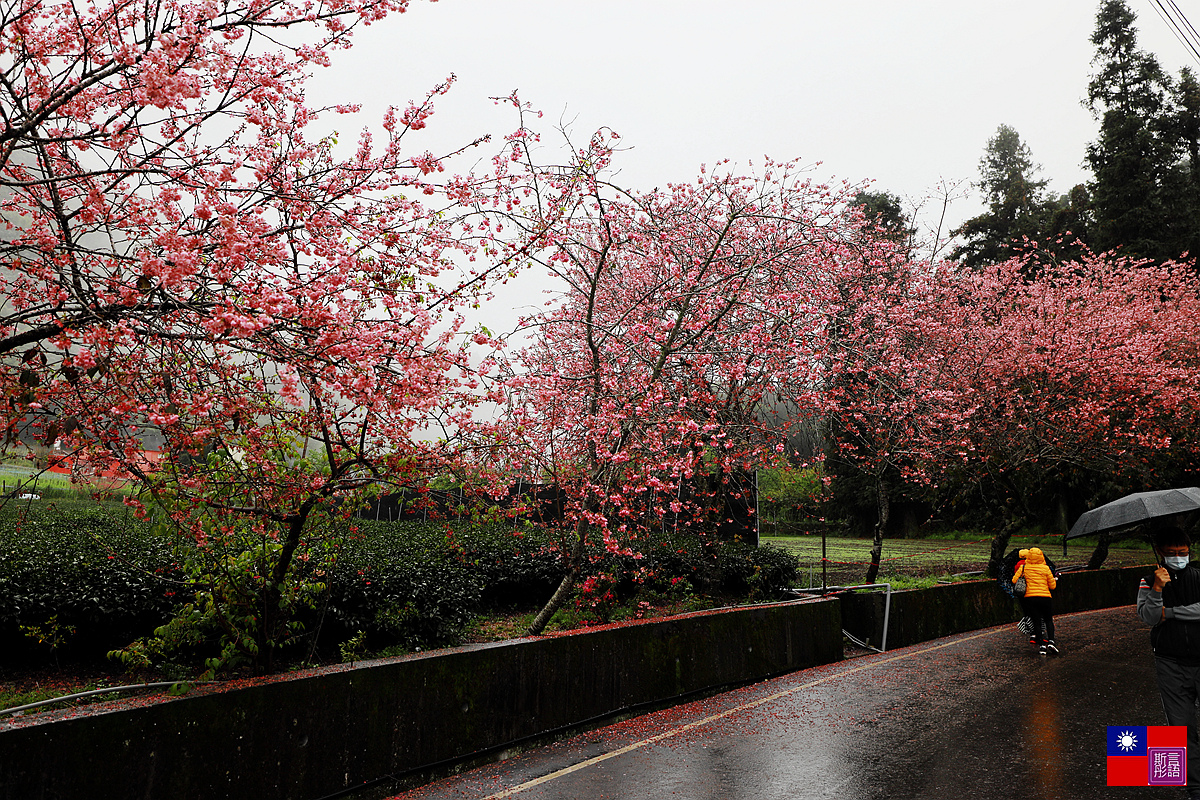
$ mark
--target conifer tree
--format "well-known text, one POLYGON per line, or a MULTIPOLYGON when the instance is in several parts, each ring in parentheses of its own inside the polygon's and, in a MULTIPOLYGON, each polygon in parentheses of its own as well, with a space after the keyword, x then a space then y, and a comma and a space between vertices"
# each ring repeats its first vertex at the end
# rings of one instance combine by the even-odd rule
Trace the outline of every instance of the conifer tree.
POLYGON ((1099 136, 1087 149, 1086 160, 1094 175, 1091 190, 1094 218, 1094 245, 1097 250, 1123 249, 1126 253, 1161 261, 1176 256, 1171 241, 1179 238, 1179 208, 1174 195, 1178 188, 1171 174, 1176 162, 1179 141, 1171 107, 1172 83, 1154 56, 1138 48, 1135 25, 1136 16, 1123 0, 1106 0, 1100 6, 1092 39, 1097 51, 1093 60, 1096 70, 1089 84, 1086 104, 1100 123, 1099 136))
POLYGON ((1025 239, 1036 241, 1041 238, 1052 207, 1045 198, 1046 180, 1035 179, 1041 167, 1033 161, 1031 151, 1014 128, 1002 124, 988 142, 980 164, 980 180, 978 185, 988 204, 988 211, 965 222, 954 234, 965 240, 950 256, 970 269, 1000 262, 1012 256, 1014 249, 1021 249, 1025 239))

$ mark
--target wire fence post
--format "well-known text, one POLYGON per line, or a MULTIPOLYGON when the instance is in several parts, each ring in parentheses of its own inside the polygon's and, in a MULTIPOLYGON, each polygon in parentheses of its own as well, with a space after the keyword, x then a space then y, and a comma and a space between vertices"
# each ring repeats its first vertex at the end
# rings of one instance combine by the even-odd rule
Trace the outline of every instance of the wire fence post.
POLYGON ((755 532, 755 540, 754 544, 756 548, 760 546, 761 542, 761 518, 759 512, 761 505, 759 491, 759 470, 756 468, 754 472, 754 510, 755 522, 754 526, 755 532))
POLYGON ((822 589, 824 590, 827 586, 827 554, 826 550, 827 534, 826 526, 822 525, 822 589))

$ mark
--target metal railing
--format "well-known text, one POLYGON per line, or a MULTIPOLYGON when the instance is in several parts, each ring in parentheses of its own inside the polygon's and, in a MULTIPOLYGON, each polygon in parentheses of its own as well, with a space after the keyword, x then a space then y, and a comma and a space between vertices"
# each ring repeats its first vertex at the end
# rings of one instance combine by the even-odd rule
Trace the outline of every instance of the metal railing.
POLYGON ((793 594, 812 594, 821 595, 842 592, 857 589, 869 589, 882 588, 886 589, 882 639, 880 647, 876 648, 865 642, 859 640, 844 629, 842 631, 843 635, 859 646, 882 653, 886 651, 887 639, 890 615, 890 604, 892 588, 890 583, 874 583, 849 586, 830 586, 822 588, 800 589, 788 590, 793 594))

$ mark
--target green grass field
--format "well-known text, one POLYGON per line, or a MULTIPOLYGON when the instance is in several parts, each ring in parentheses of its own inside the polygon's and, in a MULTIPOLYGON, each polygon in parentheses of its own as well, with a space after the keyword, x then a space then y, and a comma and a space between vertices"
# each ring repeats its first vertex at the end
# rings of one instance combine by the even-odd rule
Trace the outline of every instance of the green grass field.
MULTIPOLYGON (((941 578, 963 573, 983 571, 990 554, 991 538, 980 534, 971 539, 892 539, 884 541, 879 580, 902 583, 941 578)), ((869 565, 872 540, 863 538, 826 537, 827 585, 850 585, 862 582, 869 565)), ((810 569, 814 586, 822 582, 822 541, 819 535, 790 537, 762 537, 762 543, 779 546, 797 555, 802 563, 800 586, 809 585, 810 569)), ((1060 569, 1084 565, 1095 547, 1095 541, 1071 541, 1064 556, 1061 537, 1013 537, 1007 549, 1034 546, 1041 547, 1060 569)), ((1109 567, 1148 564, 1154 560, 1144 544, 1117 542, 1111 547, 1104 566, 1109 567)))
POLYGON ((74 493, 87 496, 101 487, 105 493, 120 492, 127 484, 107 478, 102 487, 86 484, 78 484, 72 483, 70 476, 48 471, 37 471, 25 461, 13 463, 0 463, 0 497, 14 492, 40 494, 50 492, 57 496, 74 493))
POLYGON ((72 488, 69 476, 48 472, 37 473, 31 469, 16 465, 5 464, 0 466, 0 492, 7 493, 18 490, 36 492, 47 489, 64 490, 72 488))

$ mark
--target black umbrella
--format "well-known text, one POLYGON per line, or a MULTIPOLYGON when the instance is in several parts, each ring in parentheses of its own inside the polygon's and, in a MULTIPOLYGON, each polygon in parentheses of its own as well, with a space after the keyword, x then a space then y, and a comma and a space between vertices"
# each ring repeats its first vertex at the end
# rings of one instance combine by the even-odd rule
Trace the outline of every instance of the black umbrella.
POLYGON ((1155 519, 1193 511, 1200 509, 1200 487, 1181 488, 1131 494, 1084 513, 1066 535, 1067 539, 1079 537, 1129 526, 1155 519))

